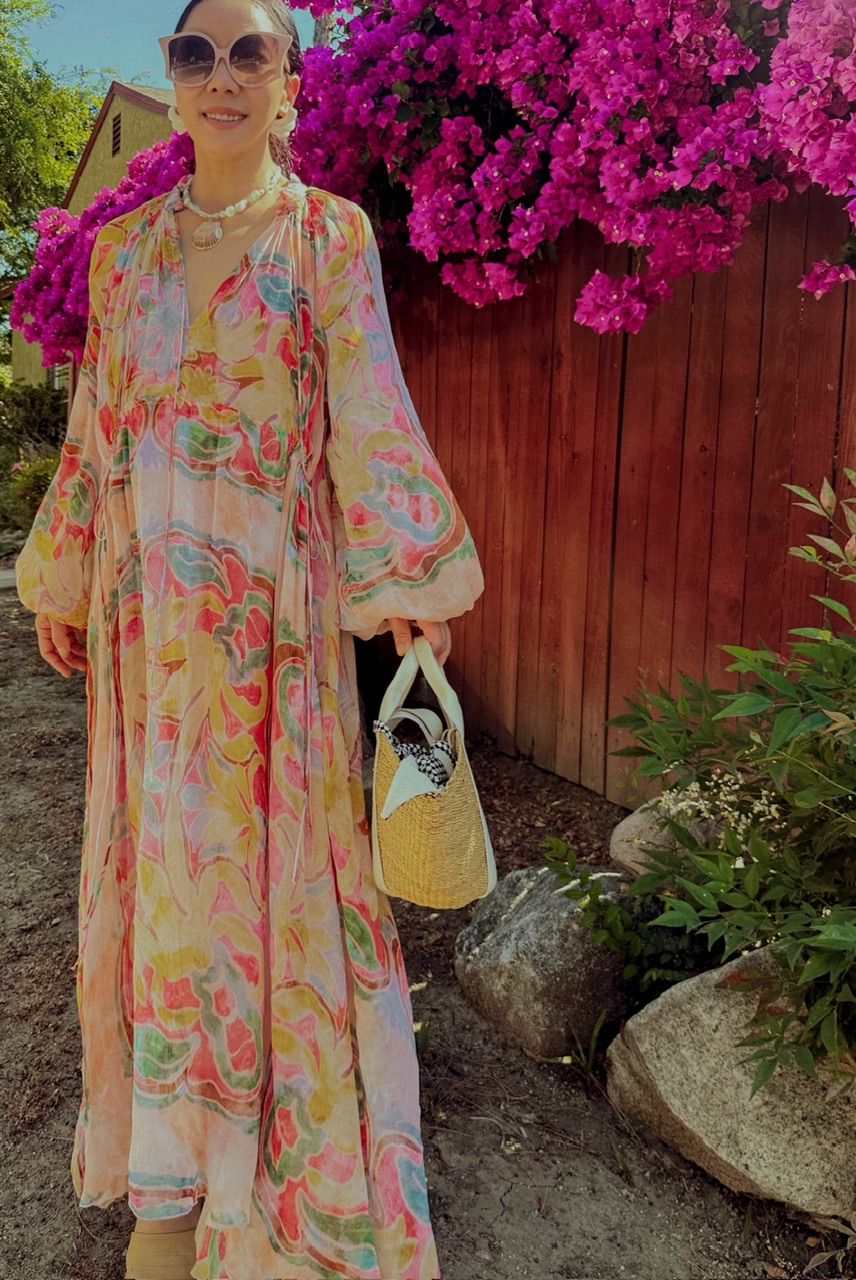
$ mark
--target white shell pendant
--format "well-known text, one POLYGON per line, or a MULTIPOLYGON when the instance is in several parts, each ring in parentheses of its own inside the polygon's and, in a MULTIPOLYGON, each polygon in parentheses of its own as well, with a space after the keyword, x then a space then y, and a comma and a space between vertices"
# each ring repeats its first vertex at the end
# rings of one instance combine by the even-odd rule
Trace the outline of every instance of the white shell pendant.
POLYGON ((191 241, 194 247, 201 250, 213 248, 219 243, 223 236, 223 228, 219 222, 206 220, 195 229, 191 236, 191 241))

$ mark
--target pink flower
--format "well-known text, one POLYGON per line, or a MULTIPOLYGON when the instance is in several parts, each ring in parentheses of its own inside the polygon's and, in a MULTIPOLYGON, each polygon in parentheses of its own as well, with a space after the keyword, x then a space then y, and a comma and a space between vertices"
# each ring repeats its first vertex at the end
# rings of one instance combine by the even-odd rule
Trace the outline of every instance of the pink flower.
POLYGON ((832 264, 828 262, 815 262, 810 272, 800 280, 799 287, 813 294, 816 299, 820 299, 836 285, 840 283, 856 279, 856 272, 850 264, 832 264))
MULTIPOLYGON (((307 49, 301 76, 294 167, 304 181, 341 194, 370 208, 381 247, 399 240, 441 265, 442 281, 476 307, 523 293, 533 275, 532 267, 579 218, 596 226, 608 242, 634 248, 644 268, 616 282, 597 272, 580 293, 577 320, 603 332, 636 331, 682 275, 718 269, 731 260, 756 205, 814 185, 848 199, 848 211, 856 217, 856 9, 851 0, 762 0, 737 21, 730 0, 437 0, 386 0, 357 6, 345 0, 300 0, 296 6, 335 20, 335 45, 307 49)), ((43 345, 46 364, 81 354, 86 325, 86 272, 93 235, 105 221, 172 186, 193 164, 192 144, 185 134, 136 156, 114 191, 105 188, 78 218, 63 210, 44 210, 35 223, 39 239, 32 273, 16 290, 11 322, 43 345)), ((826 265, 815 266, 803 287, 822 292, 851 268, 826 265)))

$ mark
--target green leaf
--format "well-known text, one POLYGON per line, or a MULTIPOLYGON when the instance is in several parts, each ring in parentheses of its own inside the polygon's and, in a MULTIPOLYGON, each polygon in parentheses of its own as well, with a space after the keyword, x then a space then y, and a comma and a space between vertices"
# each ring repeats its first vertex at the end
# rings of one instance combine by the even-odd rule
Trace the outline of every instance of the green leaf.
POLYGON ((832 598, 814 595, 811 598, 816 600, 837 614, 841 616, 851 625, 853 625, 853 621, 849 610, 846 605, 832 598))
POLYGON ((837 558, 842 558, 842 547, 832 539, 820 535, 812 534, 808 534, 810 539, 823 550, 837 558))
POLYGON ((666 873, 661 871, 649 871, 637 877, 632 887, 635 896, 650 893, 656 890, 663 882, 666 877, 666 873))
POLYGON ((683 886, 687 891, 701 906, 712 910, 716 910, 716 900, 707 888, 683 877, 677 877, 677 882, 683 886))
POLYGON ((730 703, 712 717, 714 721, 732 717, 757 714, 769 708, 772 699, 767 694, 749 692, 736 695, 730 703))
POLYGON ((808 787, 794 794, 793 799, 793 803, 795 808, 803 810, 812 810, 822 803, 824 799, 824 795, 815 787, 808 787))
POLYGON ((657 925, 689 929, 696 928, 701 923, 700 918, 691 904, 680 900, 670 900, 666 911, 649 923, 653 926, 657 925))
POLYGON ((771 1079, 776 1069, 777 1063, 775 1058, 769 1058, 760 1063, 755 1073, 751 1090, 750 1097, 754 1097, 755 1093, 765 1084, 771 1079))
POLYGON ((802 487, 790 484, 785 484, 784 487, 798 496, 802 498, 817 512, 822 515, 825 514, 816 497, 808 490, 802 487))
POLYGON ((811 639, 829 641, 832 637, 832 633, 828 630, 811 627, 789 628, 789 634, 805 637, 811 639))
POLYGON ((813 1079, 817 1078, 814 1059, 808 1047, 804 1045, 793 1045, 793 1051, 794 1059, 797 1065, 808 1075, 813 1079))
POLYGON ((810 958, 804 966, 799 978, 798 985, 802 985, 815 980, 820 977, 825 976, 828 972, 828 963, 824 957, 815 955, 810 958))
POLYGON ((746 893, 753 899, 757 898, 758 892, 760 887, 761 873, 761 868, 757 863, 753 863, 748 868, 743 878, 743 886, 746 893))
POLYGON ((856 512, 846 501, 842 505, 843 510, 850 535, 856 534, 856 512))
POLYGON ((823 1045, 831 1057, 836 1057, 838 1052, 838 1044, 837 1011, 834 1010, 823 1019, 820 1029, 820 1034, 823 1045))
POLYGON ((793 547, 789 548, 789 553, 795 557, 808 562, 817 564, 819 561, 819 557, 815 548, 801 546, 803 547, 793 547))
POLYGON ((828 479, 824 476, 819 501, 824 511, 829 517, 833 516, 837 504, 837 500, 835 492, 828 479))
POLYGON ((804 1026, 806 1032, 811 1030, 822 1021, 829 1011, 832 1003, 829 996, 825 996, 812 1005, 808 1012, 804 1026))
POLYGON ((822 711, 818 711, 806 716, 792 736, 792 739, 818 728, 822 728, 830 723, 829 715, 822 711))

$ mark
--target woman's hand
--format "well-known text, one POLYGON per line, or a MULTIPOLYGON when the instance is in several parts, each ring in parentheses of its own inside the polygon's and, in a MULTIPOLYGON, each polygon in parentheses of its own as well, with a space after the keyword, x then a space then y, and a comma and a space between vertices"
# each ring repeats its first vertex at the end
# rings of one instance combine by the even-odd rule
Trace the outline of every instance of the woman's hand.
MULTIPOLYGON (((445 664, 451 649, 451 635, 448 621, 415 620, 416 624, 428 640, 436 659, 441 666, 445 664)), ((393 634, 397 654, 402 657, 412 643, 413 638, 410 619, 392 618, 388 620, 393 634)))
POLYGON ((39 650, 45 661, 66 678, 70 676, 72 668, 84 671, 87 665, 86 655, 85 632, 53 618, 46 613, 37 613, 35 619, 35 628, 37 633, 39 650))

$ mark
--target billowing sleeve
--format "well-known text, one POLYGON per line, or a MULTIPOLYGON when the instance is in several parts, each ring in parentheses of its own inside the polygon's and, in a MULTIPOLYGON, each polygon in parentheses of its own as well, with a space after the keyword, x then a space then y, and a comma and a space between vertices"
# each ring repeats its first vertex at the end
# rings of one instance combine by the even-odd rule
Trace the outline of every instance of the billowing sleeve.
POLYGON ((390 325, 377 244, 367 214, 353 202, 339 200, 328 220, 328 246, 318 277, 321 316, 326 338, 329 429, 324 450, 333 496, 333 518, 341 628, 366 639, 388 628, 385 620, 395 617, 441 622, 470 610, 485 587, 472 536, 420 423, 404 381, 390 325))
POLYGON ((96 235, 89 266, 89 309, 87 338, 58 468, 36 514, 29 536, 16 562, 17 590, 22 603, 33 612, 43 612, 74 627, 85 627, 89 606, 96 504, 101 485, 101 464, 97 440, 97 373, 105 286, 117 246, 116 229, 107 226, 96 235))

